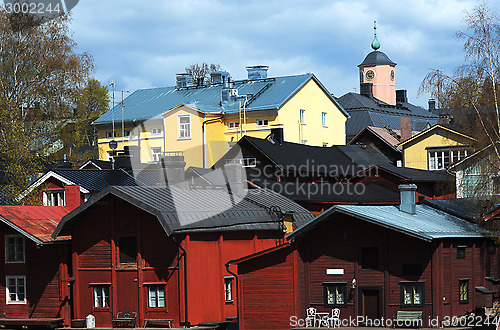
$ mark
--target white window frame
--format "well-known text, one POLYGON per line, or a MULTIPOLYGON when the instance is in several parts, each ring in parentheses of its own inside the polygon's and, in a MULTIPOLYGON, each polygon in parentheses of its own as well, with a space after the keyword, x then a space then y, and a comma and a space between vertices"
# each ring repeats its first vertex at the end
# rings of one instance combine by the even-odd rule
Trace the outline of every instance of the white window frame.
POLYGON ((161 155, 162 154, 161 147, 151 147, 150 151, 151 155, 151 161, 154 162, 160 161, 161 155))
POLYGON ((458 157, 455 157, 458 161, 462 159, 467 157, 467 149, 428 149, 428 170, 444 170, 451 164, 453 164, 453 157, 458 154, 458 157), (446 157, 446 153, 448 153, 447 157, 449 161, 445 161, 446 157), (437 166, 440 164, 442 166, 437 166))
POLYGON ((110 285, 106 284, 100 285, 101 284, 97 284, 92 286, 93 298, 94 303, 93 306, 95 308, 110 308, 110 285))
POLYGON ((65 191, 63 190, 47 190, 43 192, 43 200, 44 206, 65 206, 65 191))
POLYGON ((4 240, 5 238, 5 263, 25 263, 25 237, 22 235, 5 235, 4 240), (14 250, 15 256, 16 254, 15 260, 10 260, 9 255, 10 248, 9 247, 9 241, 8 243, 9 238, 14 238, 17 240, 16 241, 14 245, 15 252, 14 250), (23 250, 21 251, 17 251, 18 243, 17 239, 21 239, 22 245, 21 243, 22 249, 23 250), (18 260, 17 257, 19 253, 20 255, 22 251, 22 253, 22 260, 18 260))
POLYGON ((191 139, 191 114, 178 114, 177 117, 177 136, 178 140, 186 140, 191 139), (181 124, 180 122, 181 118, 189 118, 189 123, 187 123, 181 124))
POLYGON ((166 290, 165 285, 147 285, 148 289, 148 308, 165 308, 166 306, 166 290), (160 299, 163 298, 163 300, 160 299))
POLYGON ((124 137, 134 137, 135 135, 134 136, 134 131, 132 130, 125 130, 124 133, 124 137))
POLYGON ((303 145, 307 145, 307 140, 301 140, 301 144, 303 145))
POLYGON ((226 164, 240 164, 243 168, 256 167, 257 162, 256 158, 252 157, 247 158, 235 159, 226 161, 226 164))
POLYGON ((256 126, 259 127, 265 127, 269 125, 268 123, 268 119, 257 119, 256 122, 256 126))
POLYGON ((162 134, 162 130, 161 128, 155 127, 156 128, 151 128, 150 133, 150 135, 160 135, 162 134))
POLYGON ((25 304, 27 303, 26 294, 26 276, 6 276, 6 303, 9 304, 25 304), (16 295, 16 300, 11 300, 11 294, 9 286, 9 281, 13 279, 16 283, 15 282, 16 293, 12 293, 16 295), (18 281, 22 279, 23 291, 24 300, 19 300, 19 285, 18 281))
POLYGON ((305 125, 306 121, 305 116, 305 111, 304 109, 300 109, 299 112, 299 120, 300 124, 305 125))
POLYGON ((116 138, 116 132, 112 131, 110 132, 106 132, 106 138, 116 138))
POLYGON ((326 112, 322 112, 322 126, 324 127, 328 127, 327 122, 327 114, 326 112))
POLYGON ((225 276, 224 279, 224 292, 225 302, 228 303, 232 303, 234 302, 233 295, 233 288, 234 276, 225 276))
POLYGON ((239 127, 239 122, 228 122, 227 124, 227 128, 230 129, 238 129, 239 127))

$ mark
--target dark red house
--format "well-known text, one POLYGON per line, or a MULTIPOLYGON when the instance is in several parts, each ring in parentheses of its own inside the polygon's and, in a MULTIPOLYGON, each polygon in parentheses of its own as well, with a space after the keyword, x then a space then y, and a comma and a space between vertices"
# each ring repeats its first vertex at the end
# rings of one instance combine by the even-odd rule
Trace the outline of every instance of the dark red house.
POLYGON ((240 329, 264 329, 271 323, 274 329, 289 329, 300 325, 304 326, 307 308, 313 307, 320 313, 331 313, 333 308, 339 308, 342 326, 376 325, 389 327, 398 311, 421 311, 423 327, 436 327, 454 316, 462 315, 482 307, 491 307, 493 299, 498 299, 497 287, 492 279, 498 278, 499 266, 498 252, 487 231, 460 218, 427 205, 417 205, 403 197, 402 206, 372 206, 336 205, 287 236, 291 242, 280 247, 235 261, 238 265, 240 329))
POLYGON ((66 207, 60 206, 0 206, 0 253, 3 257, 3 266, 0 271, 0 275, 3 279, 0 283, 0 325, 8 328, 16 326, 70 324, 71 317, 68 267, 70 259, 70 236, 62 236, 55 239, 50 238, 52 233, 63 216, 80 204, 79 186, 65 186, 65 192, 67 199, 66 207))
POLYGON ((284 241, 284 221, 290 226, 292 219, 298 227, 313 218, 311 213, 287 198, 266 189, 256 189, 248 191, 217 189, 192 190, 175 186, 157 187, 109 187, 63 218, 52 237, 72 234, 73 313, 75 319, 82 319, 92 313, 96 319, 96 326, 111 326, 118 312, 132 311, 138 314, 136 325, 142 327, 148 319, 173 320, 174 326, 231 320, 237 316, 234 289, 234 269, 227 269, 225 265, 228 261, 278 245, 284 241))

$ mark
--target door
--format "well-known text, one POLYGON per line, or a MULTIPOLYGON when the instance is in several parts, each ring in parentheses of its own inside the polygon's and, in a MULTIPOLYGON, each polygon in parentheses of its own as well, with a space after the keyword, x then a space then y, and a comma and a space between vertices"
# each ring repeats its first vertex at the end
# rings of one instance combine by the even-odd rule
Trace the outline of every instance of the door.
POLYGON ((359 290, 359 307, 360 315, 363 316, 363 322, 365 326, 380 326, 379 324, 382 314, 382 287, 360 287, 359 290))

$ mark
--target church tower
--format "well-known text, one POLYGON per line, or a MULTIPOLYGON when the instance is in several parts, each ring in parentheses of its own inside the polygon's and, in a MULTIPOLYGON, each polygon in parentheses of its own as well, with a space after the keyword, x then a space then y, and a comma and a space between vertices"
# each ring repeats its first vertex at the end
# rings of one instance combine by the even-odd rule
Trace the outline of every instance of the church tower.
POLYGON ((376 22, 374 22, 374 39, 371 45, 373 51, 368 54, 360 65, 358 65, 359 69, 361 90, 365 90, 364 86, 371 83, 372 89, 373 97, 391 105, 396 105, 395 71, 396 63, 392 62, 386 54, 378 50, 380 47, 380 43, 377 38, 376 31, 376 22))

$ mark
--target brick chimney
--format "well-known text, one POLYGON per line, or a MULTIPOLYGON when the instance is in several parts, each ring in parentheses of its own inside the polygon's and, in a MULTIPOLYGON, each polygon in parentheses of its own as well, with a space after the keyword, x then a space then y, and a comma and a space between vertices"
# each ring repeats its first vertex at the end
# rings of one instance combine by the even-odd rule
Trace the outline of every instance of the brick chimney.
POLYGON ((400 119, 401 131, 401 135, 400 142, 403 142, 412 137, 412 124, 411 117, 401 117, 400 119))
POLYGON ((68 211, 71 211, 75 209, 83 203, 80 192, 80 186, 78 185, 66 185, 64 189, 65 191, 65 206, 68 211))

